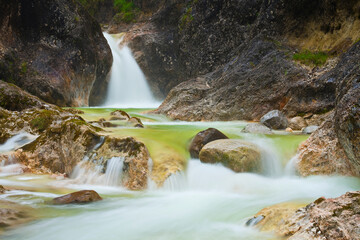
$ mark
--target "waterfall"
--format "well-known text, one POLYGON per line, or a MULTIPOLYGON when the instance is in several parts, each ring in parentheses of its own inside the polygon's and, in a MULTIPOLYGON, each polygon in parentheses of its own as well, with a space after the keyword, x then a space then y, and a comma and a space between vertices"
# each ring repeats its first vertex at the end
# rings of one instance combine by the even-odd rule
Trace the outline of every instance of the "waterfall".
POLYGON ((113 61, 108 89, 108 94, 103 107, 130 108, 154 108, 159 106, 160 102, 156 101, 152 94, 146 79, 128 47, 124 45, 120 50, 119 45, 123 38, 117 39, 110 35, 111 34, 103 33, 111 49, 113 57, 113 61))
POLYGON ((105 174, 105 185, 110 186, 119 186, 121 185, 122 175, 123 169, 124 157, 114 157, 107 161, 107 166, 105 174))

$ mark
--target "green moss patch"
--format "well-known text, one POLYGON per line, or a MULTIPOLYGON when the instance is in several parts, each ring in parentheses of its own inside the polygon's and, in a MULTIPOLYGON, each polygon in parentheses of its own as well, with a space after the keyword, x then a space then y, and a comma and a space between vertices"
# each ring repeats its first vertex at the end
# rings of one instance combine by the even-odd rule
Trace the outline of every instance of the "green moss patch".
POLYGON ((293 60, 298 61, 303 64, 305 65, 312 66, 321 66, 325 64, 329 57, 329 54, 325 52, 312 52, 308 50, 304 50, 304 51, 297 53, 293 55, 293 60))
POLYGON ((52 115, 53 114, 51 111, 47 110, 42 110, 39 114, 38 116, 31 120, 30 125, 31 127, 40 131, 41 132, 45 130, 45 129, 49 127, 53 120, 52 115))

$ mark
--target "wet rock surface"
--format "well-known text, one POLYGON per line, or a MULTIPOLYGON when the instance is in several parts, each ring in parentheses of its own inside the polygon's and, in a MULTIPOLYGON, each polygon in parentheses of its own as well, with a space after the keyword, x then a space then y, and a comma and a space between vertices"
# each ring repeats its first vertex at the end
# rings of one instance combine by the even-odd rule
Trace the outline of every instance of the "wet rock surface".
POLYGON ((297 116, 298 117, 291 118, 289 121, 289 126, 292 130, 296 130, 297 131, 301 130, 306 127, 308 126, 306 125, 308 125, 303 117, 297 116))
POLYGON ((1 185, 0 186, 0 194, 5 193, 6 189, 1 185))
POLYGON ((205 145, 200 152, 199 157, 201 162, 206 163, 220 163, 229 168, 235 172, 262 172, 263 170, 260 151, 257 146, 251 143, 242 140, 232 139, 222 139, 213 141, 205 145))
POLYGON ((209 128, 203 131, 202 131, 195 135, 195 136, 192 140, 189 147, 189 151, 192 158, 199 158, 199 154, 201 150, 207 143, 220 139, 228 139, 228 137, 224 134, 218 130, 214 128, 209 128))
POLYGON ((132 117, 128 119, 128 122, 131 126, 139 128, 144 128, 144 126, 140 118, 136 117, 132 117))
POLYGON ((302 133, 307 134, 311 134, 316 131, 319 127, 319 126, 310 125, 310 126, 305 127, 302 131, 302 133))
POLYGON ((112 117, 111 121, 112 120, 129 120, 130 118, 130 117, 125 111, 119 110, 117 110, 110 113, 110 114, 112 117))
POLYGON ((102 199, 96 191, 92 190, 84 190, 75 192, 62 196, 58 197, 53 199, 53 203, 56 204, 63 204, 82 203, 86 203, 98 201, 102 200, 102 199))
POLYGON ((264 115, 260 120, 261 123, 270 128, 273 129, 277 130, 278 129, 286 129, 288 125, 288 121, 285 115, 281 112, 277 110, 273 110, 264 115))
POLYGON ((149 31, 139 31, 131 45, 132 49, 141 52, 139 59, 140 64, 150 81, 157 76, 166 76, 175 82, 186 81, 173 88, 157 112, 166 114, 174 119, 187 120, 232 120, 236 119, 257 120, 267 112, 273 109, 281 110, 289 117, 307 113, 319 113, 333 109, 335 102, 336 79, 330 78, 325 74, 336 64, 336 60, 322 67, 304 67, 293 61, 292 56, 297 50, 308 49, 329 52, 335 56, 347 50, 358 37, 358 26, 352 19, 359 14, 354 12, 358 5, 354 0, 345 5, 338 1, 322 1, 310 4, 305 1, 272 1, 225 1, 192 1, 185 5, 180 0, 177 5, 181 12, 176 28, 161 25, 167 17, 176 17, 176 13, 165 15, 159 11, 149 31), (151 67, 161 69, 161 73, 146 73, 151 67), (177 77, 173 78, 175 71, 178 71, 177 77), (345 24, 350 30, 345 30, 345 24), (151 61, 156 57, 158 61, 151 61))
POLYGON ((242 131, 243 132, 247 133, 260 134, 273 134, 273 131, 272 133, 271 129, 264 125, 259 123, 249 123, 251 124, 247 124, 242 131))
POLYGON ((327 199, 323 197, 320 198, 303 208, 295 210, 291 207, 279 208, 275 206, 264 209, 258 213, 265 216, 264 220, 259 222, 259 227, 265 231, 274 231, 289 240, 310 240, 333 239, 356 240, 360 239, 359 233, 360 229, 359 221, 360 217, 360 191, 355 192, 349 192, 339 197, 327 199))
POLYGON ((110 137, 106 137, 103 144, 97 149, 91 152, 89 158, 91 163, 95 163, 99 166, 107 166, 107 162, 114 157, 124 157, 124 165, 122 170, 123 172, 123 177, 122 181, 124 186, 132 190, 142 190, 147 188, 147 182, 151 172, 151 169, 149 169, 149 160, 150 156, 148 150, 145 145, 141 142, 131 137, 119 138, 110 137))
POLYGON ((360 144, 360 110, 359 105, 360 97, 360 83, 358 77, 360 69, 354 62, 358 62, 360 57, 360 44, 357 43, 340 59, 339 64, 327 75, 332 78, 337 79, 336 102, 335 110, 331 114, 327 114, 327 119, 325 123, 321 125, 319 129, 312 134, 308 140, 299 147, 299 154, 298 167, 300 174, 304 175, 319 174, 339 174, 360 176, 360 152, 359 148, 360 144))
POLYGON ((27 206, 20 205, 15 203, 2 200, 0 202, 0 234, 3 231, 15 226, 26 223, 34 219, 33 214, 34 216, 34 212, 32 208, 27 206))
POLYGON ((10 1, 2 0, 0 3, 2 7, 0 17, 1 28, 0 33, 0 79, 15 84, 31 93, 48 102, 62 106, 85 106, 89 104, 99 104, 103 99, 106 93, 107 81, 106 77, 111 68, 112 58, 110 49, 102 33, 99 25, 76 1, 66 0, 44 1, 46 0, 26 1, 20 0, 10 1))
POLYGON ((125 177, 124 184, 127 188, 135 190, 143 189, 147 187, 147 178, 149 174, 148 164, 149 154, 147 148, 143 143, 131 138, 117 138, 100 135, 103 129, 93 126, 85 121, 80 117, 58 107, 44 102, 35 97, 12 85, 0 81, 0 89, 5 89, 0 94, 3 99, 13 99, 13 96, 22 96, 24 101, 9 101, 4 106, 8 109, 0 108, 0 113, 4 116, 0 118, 0 126, 2 130, 0 133, 0 139, 4 142, 11 137, 21 132, 26 132, 38 136, 35 140, 23 146, 17 150, 1 157, 6 160, 10 155, 13 160, 25 165, 27 170, 34 173, 57 173, 70 175, 76 165, 86 157, 99 164, 104 166, 108 160, 114 157, 125 157, 124 164, 125 177))

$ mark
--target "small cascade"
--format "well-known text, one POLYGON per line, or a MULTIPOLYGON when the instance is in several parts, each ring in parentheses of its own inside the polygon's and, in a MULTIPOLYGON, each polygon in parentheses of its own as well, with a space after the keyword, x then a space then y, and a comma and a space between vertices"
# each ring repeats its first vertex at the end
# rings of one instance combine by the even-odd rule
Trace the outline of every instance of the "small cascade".
POLYGON ((38 136, 30 134, 26 132, 22 132, 14 136, 7 140, 4 144, 0 145, 0 152, 7 152, 15 150, 35 140, 38 136))
POLYGON ((123 39, 121 38, 117 40, 107 33, 103 33, 111 49, 113 57, 113 61, 109 85, 108 88, 108 94, 104 106, 107 107, 114 107, 118 108, 123 107, 154 108, 159 106, 160 102, 155 100, 152 94, 145 77, 133 56, 130 49, 126 46, 123 46, 120 50, 119 45, 123 39))
POLYGON ((276 177, 277 177, 281 176, 283 172, 283 168, 281 162, 280 157, 272 143, 269 139, 261 138, 255 138, 253 139, 249 139, 248 141, 253 143, 258 146, 261 150, 262 163, 263 163, 264 170, 263 174, 267 176, 276 177))
POLYGON ((285 168, 285 175, 290 176, 296 176, 297 174, 296 165, 298 160, 298 156, 300 155, 296 154, 295 156, 291 158, 289 162, 287 164, 285 168))
POLYGON ((186 173, 183 172, 183 171, 179 171, 175 173, 170 175, 165 181, 161 189, 161 190, 170 191, 178 191, 185 190, 187 187, 187 178, 186 173))
POLYGON ((107 161, 107 166, 104 178, 104 184, 108 186, 121 186, 122 181, 122 177, 124 161, 124 157, 114 157, 107 161))
POLYGON ((71 175, 72 183, 81 184, 89 184, 111 186, 122 186, 122 180, 124 157, 113 157, 105 163, 106 167, 102 164, 92 162, 91 158, 85 157, 74 169, 71 175))

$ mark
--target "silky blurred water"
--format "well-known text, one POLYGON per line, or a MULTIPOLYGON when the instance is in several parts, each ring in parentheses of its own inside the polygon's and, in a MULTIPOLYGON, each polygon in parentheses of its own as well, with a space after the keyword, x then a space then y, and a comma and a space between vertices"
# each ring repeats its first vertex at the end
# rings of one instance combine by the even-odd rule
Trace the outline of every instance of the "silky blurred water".
MULTIPOLYGON (((14 174, 0 176, 0 183, 6 187, 19 189, 6 192, 0 198, 36 208, 39 219, 28 224, 6 232, 1 238, 7 240, 55 240, 72 239, 76 240, 121 239, 131 240, 146 239, 182 240, 195 239, 238 239, 250 240, 267 239, 278 239, 273 234, 259 232, 255 227, 246 227, 245 222, 264 207, 282 202, 309 203, 319 197, 337 197, 348 191, 360 189, 360 180, 356 178, 333 176, 316 176, 304 178, 296 176, 293 170, 294 160, 288 163, 296 154, 296 148, 308 136, 296 135, 289 135, 282 131, 272 136, 247 134, 241 132, 246 122, 172 122, 164 118, 151 120, 151 115, 144 114, 145 129, 124 128, 109 128, 110 135, 121 136, 133 136, 146 143, 152 155, 158 151, 165 151, 163 147, 167 146, 167 151, 176 151, 187 160, 186 169, 173 175, 166 180, 163 187, 159 188, 149 180, 149 189, 145 191, 128 191, 119 184, 123 158, 113 159, 109 163, 109 171, 104 173, 92 168, 92 173, 84 172, 84 168, 76 168, 71 179, 57 180, 46 175, 14 174), (209 127, 216 127, 232 138, 240 138, 260 146, 266 170, 262 173, 236 173, 219 164, 203 164, 197 159, 188 159, 187 144, 192 136, 209 127), (87 204, 54 205, 50 204, 52 198, 77 190, 94 189, 103 197, 103 201, 87 204)), ((107 117, 111 110, 88 109, 85 117, 94 114, 98 117, 107 117)), ((151 158, 148 165, 152 165, 151 158)))

